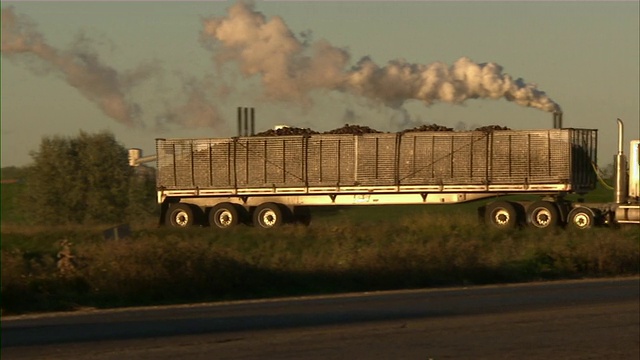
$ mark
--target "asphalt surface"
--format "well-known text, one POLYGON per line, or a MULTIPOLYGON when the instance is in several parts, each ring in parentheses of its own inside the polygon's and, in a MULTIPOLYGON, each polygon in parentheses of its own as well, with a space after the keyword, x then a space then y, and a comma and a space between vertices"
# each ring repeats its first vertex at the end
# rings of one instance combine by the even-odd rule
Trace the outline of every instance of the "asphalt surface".
POLYGON ((640 277, 627 278, 566 281, 477 287, 373 293, 162 307, 135 308, 55 314, 45 314, 2 318, 2 359, 290 359, 603 359, 640 359, 640 277))

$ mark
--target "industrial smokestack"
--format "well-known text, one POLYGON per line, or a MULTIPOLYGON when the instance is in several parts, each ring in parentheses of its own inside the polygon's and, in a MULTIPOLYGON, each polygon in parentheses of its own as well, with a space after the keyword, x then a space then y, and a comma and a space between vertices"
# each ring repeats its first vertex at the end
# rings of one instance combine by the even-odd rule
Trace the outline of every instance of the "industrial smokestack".
POLYGON ((561 129, 563 126, 562 121, 563 123, 563 113, 561 112, 554 112, 553 115, 553 128, 556 129, 561 129))
POLYGON ((255 135, 255 110, 252 106, 251 111, 251 131, 250 135, 255 135))
POLYGON ((249 108, 244 108, 244 136, 248 136, 249 135, 248 133, 249 123, 248 125, 249 119, 249 108))
POLYGON ((242 109, 243 108, 239 107, 237 109, 237 113, 238 131, 237 135, 238 137, 242 136, 242 109))
POLYGON ((238 120, 238 136, 247 136, 255 134, 255 110, 252 106, 251 108, 247 107, 238 107, 237 109, 238 117, 237 122, 238 120))

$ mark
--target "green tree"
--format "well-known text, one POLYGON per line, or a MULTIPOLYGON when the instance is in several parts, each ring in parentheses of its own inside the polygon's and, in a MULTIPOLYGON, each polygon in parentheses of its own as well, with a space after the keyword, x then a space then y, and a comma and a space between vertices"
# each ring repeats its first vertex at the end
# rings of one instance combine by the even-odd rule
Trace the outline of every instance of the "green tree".
POLYGON ((131 221, 142 222, 156 217, 159 210, 156 200, 156 176, 155 169, 144 165, 134 168, 134 173, 129 182, 129 192, 128 197, 129 201, 129 205, 127 209, 127 218, 131 221))
MULTIPOLYGON (((29 167, 25 182, 26 188, 23 204, 27 206, 28 216, 32 223, 51 224, 65 224, 74 223, 81 224, 122 222, 126 219, 131 195, 136 191, 130 187, 135 176, 133 169, 129 167, 127 159, 127 150, 115 140, 114 136, 108 132, 93 134, 82 132, 75 138, 56 137, 44 137, 38 150, 30 154, 35 162, 29 167)), ((148 190, 138 186, 139 191, 148 190)))

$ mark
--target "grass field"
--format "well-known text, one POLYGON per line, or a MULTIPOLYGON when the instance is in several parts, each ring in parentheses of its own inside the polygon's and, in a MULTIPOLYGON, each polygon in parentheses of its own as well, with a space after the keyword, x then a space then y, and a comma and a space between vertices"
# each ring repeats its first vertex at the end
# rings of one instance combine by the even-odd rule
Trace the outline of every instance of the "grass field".
MULTIPOLYGON (((56 228, 24 226, 4 201, 20 189, 5 184, 2 188, 2 310, 4 314, 38 311, 67 310, 83 307, 110 307, 344 292, 415 288, 462 284, 476 284, 636 274, 640 272, 640 228, 636 226, 592 229, 585 232, 560 228, 544 231, 526 228, 503 232, 490 229, 477 220, 477 203, 453 205, 372 207, 364 206, 316 209, 311 227, 289 226, 269 231, 244 226, 225 232, 210 228, 177 229, 156 227, 154 218, 143 224, 132 224, 132 236, 116 241, 103 239, 103 232, 109 225, 93 227, 61 226, 56 228), (67 248, 61 245, 63 239, 72 244, 67 248)), ((590 196, 605 197, 611 195, 600 189, 590 196)))

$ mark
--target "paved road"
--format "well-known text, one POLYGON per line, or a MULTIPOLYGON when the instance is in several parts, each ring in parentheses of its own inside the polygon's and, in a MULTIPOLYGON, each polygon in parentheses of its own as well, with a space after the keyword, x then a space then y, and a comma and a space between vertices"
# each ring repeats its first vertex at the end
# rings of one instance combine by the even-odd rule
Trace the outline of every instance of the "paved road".
POLYGON ((640 359, 640 277, 631 278, 571 281, 431 290, 406 291, 218 304, 203 304, 186 306, 141 308, 2 318, 2 359, 321 359, 640 359))

